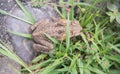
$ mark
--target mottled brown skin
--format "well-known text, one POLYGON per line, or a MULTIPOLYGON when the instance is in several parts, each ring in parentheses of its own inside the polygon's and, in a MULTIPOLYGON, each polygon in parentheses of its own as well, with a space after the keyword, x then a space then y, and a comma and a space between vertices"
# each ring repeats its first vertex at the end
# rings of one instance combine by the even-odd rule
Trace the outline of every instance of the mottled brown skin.
MULTIPOLYGON (((43 20, 39 21, 32 26, 31 28, 33 32, 32 35, 33 39, 35 42, 33 45, 33 49, 37 51, 37 52, 41 52, 45 53, 51 51, 53 48, 54 47, 52 42, 46 37, 44 33, 48 34, 49 35, 54 38, 55 38, 60 41, 65 39, 66 37, 66 26, 68 21, 63 19, 53 19, 53 21, 51 21, 47 19, 45 20, 43 20)), ((82 30, 82 28, 79 23, 78 21, 74 20, 73 21, 69 21, 70 25, 70 37, 73 37, 79 35, 81 30, 82 30)))

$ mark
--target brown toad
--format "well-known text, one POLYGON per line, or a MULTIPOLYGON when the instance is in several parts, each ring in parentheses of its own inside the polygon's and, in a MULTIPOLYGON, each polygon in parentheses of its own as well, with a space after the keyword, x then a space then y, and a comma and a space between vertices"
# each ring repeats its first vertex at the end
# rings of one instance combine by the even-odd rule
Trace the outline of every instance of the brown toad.
MULTIPOLYGON (((45 33, 49 35, 54 38, 55 38, 60 41, 65 39, 66 37, 66 26, 68 21, 64 19, 55 19, 51 21, 47 19, 45 20, 43 20, 39 21, 32 26, 31 25, 32 32, 33 30, 32 35, 33 39, 35 42, 33 45, 33 49, 37 51, 38 52, 44 52, 44 53, 48 52, 52 50, 54 46, 52 42, 48 39, 44 33, 45 33)), ((69 22, 70 24, 70 37, 73 37, 79 35, 81 30, 82 30, 82 28, 77 20, 74 20, 69 22)))

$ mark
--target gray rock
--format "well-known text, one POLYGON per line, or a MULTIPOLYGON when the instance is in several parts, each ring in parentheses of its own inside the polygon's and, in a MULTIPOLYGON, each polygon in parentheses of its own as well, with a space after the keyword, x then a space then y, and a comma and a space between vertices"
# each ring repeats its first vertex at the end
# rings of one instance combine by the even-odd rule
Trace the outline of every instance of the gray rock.
MULTIPOLYGON (((0 39, 5 43, 9 45, 10 45, 9 37, 6 31, 6 26, 2 23, 4 23, 6 18, 5 15, 1 14, 0 15, 0 39)), ((0 9, 4 10, 8 12, 9 11, 14 7, 15 3, 13 0, 0 0, 0 9)))
POLYGON ((7 57, 3 56, 0 56, 0 74, 22 74, 20 72, 21 66, 17 63, 7 57))
MULTIPOLYGON (((12 0, 0 0, 0 9, 7 11, 10 11, 15 4, 16 3, 12 0)), ((2 14, 0 14, 0 25, 4 20, 4 15, 2 14)))
MULTIPOLYGON (((27 63, 28 63, 34 58, 35 54, 34 49, 33 51, 32 45, 33 41, 25 38, 23 37, 18 36, 11 34, 10 35, 11 40, 10 38, 10 40, 12 43, 14 49, 18 56, 19 56, 27 63)), ((29 4, 25 6, 30 12, 32 14, 36 21, 43 19, 52 19, 53 17, 57 17, 57 16, 54 10, 50 6, 48 7, 41 7, 40 9, 38 8, 33 8, 29 5, 31 4, 29 4)), ((8 16, 6 20, 6 21, 5 25, 7 26, 7 30, 10 30, 15 32, 26 33, 28 34, 29 33, 30 35, 31 31, 29 30, 30 24, 27 23, 22 21, 15 18, 13 18, 9 16, 8 16)), ((29 19, 22 11, 17 5, 14 9, 15 10, 12 10, 11 14, 12 14, 21 18, 25 19, 29 19)))
MULTIPOLYGON (((21 66, 19 64, 5 56, 1 54, 0 55, 0 74, 21 74, 17 72, 21 71, 21 66)), ((11 47, 12 47, 11 42, 9 40, 10 38, 6 30, 6 26, 3 24, 6 18, 5 15, 1 14, 0 15, 0 38, 5 44, 10 46, 11 47)), ((12 0, 0 0, 0 9, 7 11, 10 11, 15 4, 16 3, 12 0)))

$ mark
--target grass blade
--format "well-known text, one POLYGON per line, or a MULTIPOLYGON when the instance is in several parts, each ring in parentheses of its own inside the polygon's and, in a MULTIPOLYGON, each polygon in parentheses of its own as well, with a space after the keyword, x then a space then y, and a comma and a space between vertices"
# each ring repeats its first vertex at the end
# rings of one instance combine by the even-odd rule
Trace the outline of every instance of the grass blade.
POLYGON ((15 0, 16 2, 23 11, 27 16, 29 19, 29 21, 33 23, 34 25, 35 21, 35 20, 32 15, 22 4, 19 0, 15 0))
MULTIPOLYGON (((33 70, 46 66, 50 65, 48 64, 53 60, 49 59, 43 62, 41 62, 37 64, 33 65, 28 68, 31 70, 33 70)), ((25 69, 21 70, 23 71, 27 70, 25 69)))
POLYGON ((33 59, 31 63, 35 63, 41 60, 42 59, 44 59, 47 55, 46 54, 42 54, 38 56, 34 59, 33 59))
POLYGON ((66 33, 66 51, 67 53, 70 46, 70 26, 69 28, 70 24, 69 14, 69 12, 67 16, 67 20, 66 33))
POLYGON ((110 59, 119 63, 120 65, 120 55, 117 54, 115 55, 110 54, 112 55, 107 56, 109 55, 104 56, 107 57, 109 59, 110 59))
POLYGON ((30 34, 26 34, 18 32, 16 32, 8 30, 8 32, 9 32, 15 35, 23 37, 30 39, 32 39, 32 35, 30 34))
POLYGON ((84 33, 82 33, 80 34, 83 40, 87 46, 87 48, 89 48, 89 44, 84 33))
POLYGON ((111 47, 112 48, 120 54, 120 49, 118 48, 114 45, 110 43, 108 43, 111 47))
POLYGON ((56 5, 54 8, 57 13, 64 19, 67 17, 64 16, 63 15, 58 9, 56 5))
POLYGON ((78 56, 75 56, 72 60, 70 65, 71 73, 72 74, 78 74, 77 70, 76 69, 76 63, 78 58, 75 58, 78 56))
POLYGON ((94 72, 96 74, 107 74, 102 71, 96 68, 94 68, 90 66, 88 67, 90 71, 94 72))
POLYGON ((6 15, 8 15, 12 17, 20 20, 30 24, 35 24, 31 22, 22 18, 18 17, 7 12, 1 9, 0 8, 0 13, 6 15))
POLYGON ((56 59, 53 63, 45 68, 44 68, 37 74, 49 74, 49 72, 53 71, 55 68, 63 62, 63 59, 61 57, 60 59, 56 59))
POLYGON ((77 61, 79 69, 80 74, 84 74, 83 67, 83 63, 79 58, 77 61))
POLYGON ((49 39, 56 44, 60 43, 56 40, 56 39, 51 37, 51 36, 44 32, 43 32, 48 39, 49 39))

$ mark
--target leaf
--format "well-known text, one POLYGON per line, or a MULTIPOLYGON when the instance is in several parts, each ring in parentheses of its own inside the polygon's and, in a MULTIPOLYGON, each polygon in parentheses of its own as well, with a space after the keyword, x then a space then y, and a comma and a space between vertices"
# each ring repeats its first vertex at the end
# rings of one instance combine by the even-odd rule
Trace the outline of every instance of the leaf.
POLYGON ((99 65, 103 68, 104 71, 109 69, 110 65, 111 66, 110 62, 107 58, 103 57, 102 58, 98 60, 99 65))
POLYGON ((57 69, 58 72, 64 72, 69 71, 69 67, 67 66, 63 67, 65 68, 57 69))
POLYGON ((118 13, 116 17, 116 21, 120 24, 120 13, 118 13))
POLYGON ((109 43, 109 44, 111 47, 112 48, 117 52, 120 54, 120 49, 116 46, 112 44, 109 43))
POLYGON ((110 71, 109 74, 120 74, 120 70, 118 69, 110 69, 112 70, 108 70, 110 71))
POLYGON ((28 17, 30 22, 35 23, 35 20, 32 15, 22 4, 19 0, 15 0, 16 2, 23 11, 27 16, 28 17))
POLYGON ((109 10, 115 12, 113 11, 118 11, 118 9, 117 5, 113 4, 112 4, 108 2, 107 5, 107 7, 109 10))
POLYGON ((65 16, 61 13, 57 7, 56 5, 54 8, 54 9, 61 17, 61 18, 65 19, 65 16))
POLYGON ((84 69, 84 74, 92 74, 90 70, 86 69, 84 69))
POLYGON ((70 2, 72 5, 70 11, 71 9, 70 14, 70 19, 73 20, 74 18, 74 17, 75 13, 74 15, 75 9, 74 11, 75 5, 74 6, 75 2, 74 0, 70 0, 70 2))
POLYGON ((39 61, 47 56, 46 54, 42 54, 36 57, 36 58, 32 60, 32 63, 35 63, 39 61))
POLYGON ((1 9, 0 10, 0 14, 8 15, 10 14, 5 11, 1 9))
POLYGON ((41 71, 37 74, 49 74, 50 72, 55 70, 55 68, 63 62, 63 59, 61 57, 60 59, 56 59, 53 63, 45 68, 41 69, 41 71))
POLYGON ((84 33, 82 31, 81 34, 80 34, 84 42, 86 43, 87 47, 88 48, 89 48, 89 44, 84 33))
MULTIPOLYGON (((30 70, 34 70, 42 67, 48 66, 49 64, 52 60, 53 59, 50 59, 46 60, 42 62, 36 64, 29 67, 30 70)), ((22 71, 25 71, 27 69, 22 69, 22 71)))
POLYGON ((52 71, 50 71, 49 74, 59 74, 61 73, 55 70, 52 71))
POLYGON ((66 50, 68 53, 68 50, 70 46, 70 21, 69 16, 70 14, 68 12, 67 16, 67 20, 66 33, 66 50))
POLYGON ((115 18, 115 16, 110 16, 110 22, 113 22, 115 18))
POLYGON ((71 73, 72 74, 78 74, 76 68, 76 63, 78 58, 75 58, 78 56, 75 56, 71 61, 70 67, 71 73))
POLYGON ((89 66, 88 69, 95 73, 96 74, 107 74, 102 71, 100 69, 89 66))
POLYGON ((114 18, 115 20, 115 16, 112 12, 108 12, 106 13, 109 17, 110 15, 110 22, 113 22, 114 18))
POLYGON ((8 32, 9 32, 15 35, 24 37, 30 39, 32 39, 32 35, 30 34, 26 34, 18 32, 16 32, 8 30, 8 32))
POLYGON ((107 58, 114 61, 118 62, 120 65, 120 55, 116 54, 117 55, 114 55, 110 54, 112 55, 107 56, 109 55, 104 56, 107 58))
POLYGON ((24 19, 11 14, 1 9, 0 8, 0 13, 6 15, 8 15, 12 17, 20 20, 30 24, 35 24, 30 21, 24 19))
POLYGON ((84 66, 82 61, 79 59, 77 61, 79 69, 80 74, 84 74, 84 71, 83 66, 84 66))
POLYGON ((56 44, 60 43, 54 38, 53 38, 48 34, 44 32, 42 33, 45 34, 46 37, 50 39, 50 40, 56 44))

